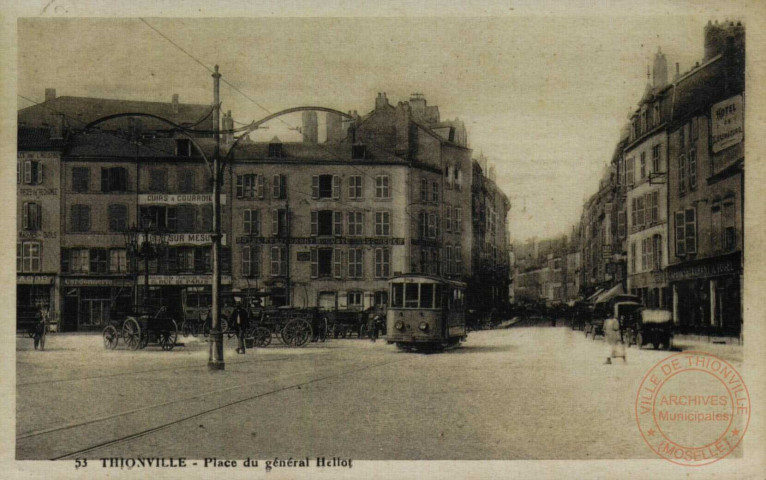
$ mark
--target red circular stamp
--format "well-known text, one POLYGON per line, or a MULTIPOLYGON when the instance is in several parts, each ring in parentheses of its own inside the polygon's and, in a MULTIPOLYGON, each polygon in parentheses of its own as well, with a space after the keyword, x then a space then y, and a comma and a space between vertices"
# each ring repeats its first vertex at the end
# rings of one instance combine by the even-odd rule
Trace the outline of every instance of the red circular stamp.
POLYGON ((748 390, 739 372, 726 361, 705 352, 688 351, 669 356, 650 369, 641 382, 636 399, 635 413, 640 433, 651 449, 661 457, 676 464, 687 466, 703 466, 724 458, 737 448, 749 425, 751 406, 748 390))

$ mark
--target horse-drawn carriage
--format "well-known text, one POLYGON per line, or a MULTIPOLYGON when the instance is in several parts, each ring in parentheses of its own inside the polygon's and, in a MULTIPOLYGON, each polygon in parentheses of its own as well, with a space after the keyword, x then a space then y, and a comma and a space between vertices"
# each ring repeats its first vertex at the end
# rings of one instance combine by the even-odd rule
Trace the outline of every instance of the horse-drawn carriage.
POLYGON ((150 343, 156 343, 164 350, 169 351, 175 347, 178 336, 178 327, 176 321, 170 316, 166 314, 166 306, 159 307, 148 305, 134 305, 131 312, 125 315, 115 312, 112 320, 104 329, 102 333, 105 348, 114 349, 118 346, 120 339, 131 350, 143 349, 150 343))
POLYGON ((250 326, 245 337, 252 338, 256 347, 267 347, 275 336, 285 345, 292 347, 302 347, 315 338, 314 334, 320 322, 317 308, 298 308, 288 307, 266 308, 258 306, 249 306, 250 326))

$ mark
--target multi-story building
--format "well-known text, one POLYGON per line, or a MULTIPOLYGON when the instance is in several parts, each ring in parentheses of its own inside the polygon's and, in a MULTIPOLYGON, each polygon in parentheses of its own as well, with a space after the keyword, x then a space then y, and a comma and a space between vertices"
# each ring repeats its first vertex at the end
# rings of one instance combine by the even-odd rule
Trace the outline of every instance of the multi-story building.
POLYGON ((667 128, 672 112, 673 99, 672 88, 668 85, 666 56, 658 51, 654 58, 653 79, 647 86, 638 108, 632 115, 629 135, 621 160, 623 168, 619 169, 619 184, 627 190, 626 204, 628 233, 627 246, 627 288, 631 293, 639 296, 647 306, 666 307, 670 301, 664 269, 667 265, 667 184, 666 179, 668 152, 667 128))
MULTIPOLYGON (((303 142, 240 142, 227 165, 222 190, 223 288, 257 292, 274 305, 362 308, 387 302, 387 278, 400 273, 418 272, 466 280, 473 291, 492 292, 492 302, 485 293, 480 300, 491 309, 508 303, 507 214, 511 204, 483 170, 476 170, 461 121, 440 121, 438 107, 428 105, 421 94, 392 107, 384 94, 379 94, 373 111, 363 117, 351 113, 342 121, 338 112, 328 114, 328 140, 319 143, 315 111, 303 115, 303 142), (482 216, 476 220, 471 217, 476 207, 482 216)), ((122 113, 146 113, 209 131, 210 106, 179 104, 177 95, 170 104, 61 97, 47 91, 47 102, 19 111, 18 201, 19 205, 18 285, 20 302, 50 306, 53 322, 67 330, 101 329, 112 311, 142 300, 143 288, 136 289, 139 299, 131 298, 134 283, 144 286, 145 262, 130 266, 124 232, 128 227, 148 221, 166 234, 166 244, 149 263, 148 295, 160 300, 180 319, 183 303, 209 301, 211 266, 212 197, 209 165, 214 143, 209 133, 186 138, 156 119, 113 116, 122 113)), ((232 127, 230 112, 223 115, 223 128, 232 127)), ((224 149, 233 139, 223 134, 224 149)))
POLYGON ((700 64, 674 80, 674 112, 669 128, 668 213, 670 220, 669 264, 667 272, 672 290, 674 318, 682 330, 735 335, 741 333, 742 314, 741 309, 742 275, 744 180, 744 112, 745 106, 744 25, 731 23, 720 24, 716 23, 705 26, 705 56, 700 64))
POLYGON ((581 292, 584 297, 589 297, 598 292, 613 288, 615 281, 615 275, 609 267, 613 257, 612 219, 614 210, 616 177, 614 166, 607 166, 599 183, 599 190, 588 199, 584 206, 580 222, 581 268, 581 292))

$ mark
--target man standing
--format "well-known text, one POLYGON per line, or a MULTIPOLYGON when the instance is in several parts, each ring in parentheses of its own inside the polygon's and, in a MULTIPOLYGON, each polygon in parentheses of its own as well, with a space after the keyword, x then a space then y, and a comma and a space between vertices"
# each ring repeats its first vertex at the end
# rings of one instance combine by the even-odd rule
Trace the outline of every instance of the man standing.
POLYGON ((47 319, 48 313, 47 309, 41 307, 38 313, 38 320, 35 325, 34 336, 34 349, 37 350, 39 346, 40 351, 44 350, 46 329, 47 319))
POLYGON ((249 326, 249 316, 247 311, 242 304, 241 299, 236 300, 234 311, 231 313, 230 322, 234 323, 237 333, 238 343, 237 354, 245 354, 245 344, 244 339, 249 326))

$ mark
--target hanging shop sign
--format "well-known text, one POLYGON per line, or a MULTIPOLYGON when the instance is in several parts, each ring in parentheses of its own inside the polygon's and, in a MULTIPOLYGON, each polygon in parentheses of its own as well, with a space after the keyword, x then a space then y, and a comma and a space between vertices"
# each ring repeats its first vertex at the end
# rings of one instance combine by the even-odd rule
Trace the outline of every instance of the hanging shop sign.
MULTIPOLYGON (((213 200, 213 194, 140 194, 138 200, 140 205, 155 204, 171 205, 188 204, 197 205, 212 204, 213 200)), ((221 205, 226 205, 226 195, 220 195, 221 205)))
POLYGON ((712 152, 717 153, 725 149, 742 142, 744 138, 744 117, 743 100, 742 95, 737 95, 721 102, 714 104, 711 110, 712 128, 712 152))

